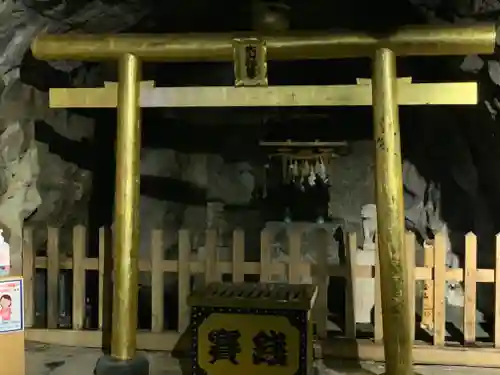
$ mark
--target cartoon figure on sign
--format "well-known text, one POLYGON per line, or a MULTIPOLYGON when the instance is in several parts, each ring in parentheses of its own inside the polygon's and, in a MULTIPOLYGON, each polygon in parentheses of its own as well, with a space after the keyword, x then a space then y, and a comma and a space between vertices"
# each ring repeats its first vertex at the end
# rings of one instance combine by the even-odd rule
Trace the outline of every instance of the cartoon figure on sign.
POLYGON ((5 294, 0 297, 0 317, 2 322, 5 322, 10 321, 12 312, 11 305, 12 307, 12 299, 10 295, 6 294, 5 294))

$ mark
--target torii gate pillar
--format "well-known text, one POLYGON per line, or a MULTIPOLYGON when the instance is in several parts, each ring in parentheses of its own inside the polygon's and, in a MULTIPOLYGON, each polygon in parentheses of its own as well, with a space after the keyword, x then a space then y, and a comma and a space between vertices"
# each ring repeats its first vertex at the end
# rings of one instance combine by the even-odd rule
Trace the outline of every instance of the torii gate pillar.
POLYGON ((375 52, 373 63, 372 93, 373 97, 373 117, 375 152, 375 177, 377 212, 377 224, 385 225, 377 229, 383 319, 384 347, 386 358, 386 374, 410 374, 412 370, 412 358, 413 336, 415 328, 413 316, 413 304, 410 300, 409 291, 409 273, 407 269, 399 274, 393 267, 407 268, 408 263, 405 242, 405 230, 401 149, 398 105, 395 99, 397 94, 396 79, 396 57, 392 49, 382 48, 375 52), (397 320, 396 330, 390 340, 384 338, 386 333, 397 320), (400 352, 398 361, 387 360, 390 354, 400 352), (382 297, 384 293, 389 293, 390 299, 382 297), (394 309, 395 306, 402 306, 398 309, 394 309))
MULTIPOLYGON (((323 59, 372 57, 373 69, 371 103, 366 94, 367 86, 351 89, 346 96, 345 88, 328 87, 329 95, 319 86, 306 88, 280 87, 198 88, 189 92, 199 98, 204 96, 213 106, 223 98, 231 106, 258 106, 271 102, 274 106, 332 105, 372 105, 376 148, 376 188, 377 192, 379 257, 381 277, 384 347, 387 375, 409 375, 413 373, 412 364, 413 329, 408 287, 409 283, 404 242, 404 224, 401 151, 398 112, 398 104, 450 104, 439 90, 431 87, 422 91, 436 99, 433 103, 422 102, 426 95, 405 85, 400 86, 396 79, 396 56, 492 54, 495 48, 496 28, 494 24, 407 27, 382 37, 359 33, 332 34, 328 33, 291 33, 244 39, 225 34, 137 35, 124 34, 112 35, 44 35, 37 37, 32 46, 33 56, 46 60, 60 60, 65 59, 94 61, 115 59, 119 61, 120 70, 117 96, 106 101, 106 107, 118 107, 117 180, 115 202, 115 282, 111 356, 101 358, 96 368, 96 375, 126 374, 135 375, 149 374, 148 361, 136 355, 137 283, 137 237, 139 182, 138 162, 140 153, 139 106, 204 107, 204 102, 192 102, 186 94, 179 102, 174 94, 195 88, 177 88, 169 91, 172 95, 162 99, 166 105, 158 105, 158 98, 152 100, 151 89, 140 89, 139 61, 231 61, 242 52, 240 46, 253 48, 252 43, 259 42, 252 58, 275 60, 323 59), (220 94, 214 101, 213 89, 220 94), (341 104, 335 102, 336 97, 345 102, 341 104), (294 90, 302 94, 295 95, 294 90)), ((267 85, 267 78, 256 72, 249 83, 267 85)), ((455 100, 462 95, 454 95, 455 100)), ((238 73, 241 67, 236 65, 238 73)))
POLYGON ((139 58, 132 54, 123 54, 118 61, 119 80, 118 91, 118 113, 116 151, 116 182, 115 186, 113 247, 114 253, 114 283, 113 306, 120 308, 113 309, 113 320, 120 324, 119 328, 112 329, 112 352, 115 357, 122 359, 131 357, 129 346, 135 346, 135 333, 137 329, 137 313, 133 314, 134 318, 130 317, 130 312, 137 312, 138 306, 137 294, 128 292, 137 289, 138 285, 137 259, 139 235, 139 212, 138 208, 139 194, 141 135, 139 98, 140 94, 140 81, 141 71, 139 58), (120 342, 129 343, 128 345, 119 345, 120 342))

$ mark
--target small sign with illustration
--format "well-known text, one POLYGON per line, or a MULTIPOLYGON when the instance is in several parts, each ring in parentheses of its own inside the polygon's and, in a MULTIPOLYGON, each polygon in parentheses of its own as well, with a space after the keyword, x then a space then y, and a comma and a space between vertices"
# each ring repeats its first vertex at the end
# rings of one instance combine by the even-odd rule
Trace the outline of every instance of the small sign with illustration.
POLYGON ((19 279, 0 279, 0 333, 6 333, 24 331, 23 303, 23 280, 18 278, 19 279))
POLYGON ((10 247, 3 236, 3 232, 0 228, 0 277, 4 276, 8 276, 10 271, 10 247))

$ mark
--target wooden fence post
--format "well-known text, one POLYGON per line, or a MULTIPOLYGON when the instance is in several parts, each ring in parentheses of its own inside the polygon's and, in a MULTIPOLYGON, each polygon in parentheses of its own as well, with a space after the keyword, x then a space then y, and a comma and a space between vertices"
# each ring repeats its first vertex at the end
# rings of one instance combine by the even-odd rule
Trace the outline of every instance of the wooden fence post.
POLYGON ((191 289, 190 284, 191 271, 190 270, 190 259, 192 247, 191 242, 190 234, 188 230, 180 230, 179 233, 178 278, 178 332, 183 333, 189 325, 190 316, 189 315, 190 310, 187 301, 191 289))
POLYGON ((35 263, 35 255, 33 247, 33 232, 32 228, 23 228, 23 268, 24 290, 24 302, 25 324, 26 327, 33 327, 35 320, 35 300, 34 285, 36 272, 35 263))
POLYGON ((244 265, 245 261, 245 234, 243 230, 238 229, 233 232, 233 238, 232 275, 232 279, 233 283, 238 283, 244 281, 245 273, 244 265))
POLYGON ((438 233, 435 238, 434 259, 434 318, 434 328, 433 343, 437 346, 444 346, 445 342, 445 336, 446 332, 445 325, 446 313, 445 315, 446 299, 445 289, 446 283, 446 244, 444 235, 442 233, 438 233))
POLYGON ((59 319, 59 302, 58 298, 59 294, 59 275, 60 271, 59 266, 60 261, 59 260, 60 253, 59 248, 59 228, 48 228, 47 251, 47 328, 54 329, 58 327, 59 319))
POLYGON ((463 326, 464 344, 474 344, 476 337, 476 296, 477 284, 476 286, 477 278, 476 276, 477 272, 477 237, 472 233, 468 233, 465 238, 465 254, 464 277, 464 319, 463 326))
POLYGON ((164 275, 163 266, 164 256, 163 237, 164 233, 163 230, 153 230, 151 233, 151 251, 150 255, 151 263, 151 284, 152 312, 151 323, 152 331, 156 333, 162 332, 164 328, 164 275))
POLYGON ((72 327, 76 330, 80 330, 84 328, 85 314, 85 286, 86 282, 85 277, 86 240, 86 228, 80 225, 73 228, 73 262, 72 266, 73 270, 72 303, 72 327))
POLYGON ((421 321, 421 327, 430 331, 432 331, 434 326, 434 282, 433 278, 434 264, 434 246, 426 242, 423 249, 424 253, 424 267, 431 270, 431 279, 425 280, 423 282, 422 314, 421 321))

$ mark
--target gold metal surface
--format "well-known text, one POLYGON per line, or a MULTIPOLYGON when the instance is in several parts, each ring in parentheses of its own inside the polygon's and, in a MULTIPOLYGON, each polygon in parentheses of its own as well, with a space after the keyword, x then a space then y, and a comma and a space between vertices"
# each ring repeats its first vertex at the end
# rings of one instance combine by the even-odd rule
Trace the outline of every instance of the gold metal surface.
MULTIPOLYGON (((301 352, 301 330, 292 324, 290 319, 285 316, 279 316, 235 313, 231 314, 225 313, 212 313, 203 322, 198 329, 197 346, 197 365, 205 371, 207 375, 233 375, 237 373, 241 375, 283 375, 306 374, 306 372, 300 372, 301 352), (253 339, 263 332, 268 334, 273 331, 284 336, 286 345, 286 362, 282 365, 254 364, 252 359, 255 345, 253 339), (222 329, 234 332, 238 332, 240 336, 232 347, 238 346, 239 352, 236 356, 237 365, 227 360, 219 360, 213 363, 211 352, 212 343, 209 339, 211 332, 216 332, 222 329)), ((269 355, 272 356, 273 342, 269 342, 271 349, 269 355)))
POLYGON ((390 48, 398 56, 421 55, 449 55, 490 54, 494 52, 496 32, 496 27, 494 23, 462 25, 432 25, 414 26, 402 28, 389 35, 373 35, 356 32, 339 33, 335 32, 291 32, 287 34, 266 35, 258 36, 253 32, 234 34, 158 34, 150 35, 118 34, 114 35, 76 34, 40 35, 32 42, 32 52, 36 58, 46 60, 57 60, 64 59, 90 61, 116 59, 125 53, 131 53, 144 60, 157 61, 233 61, 233 39, 238 38, 259 37, 267 43, 267 60, 295 60, 347 58, 372 56, 378 48, 390 48))
POLYGON ((45 60, 71 60, 94 61, 114 59, 120 62, 118 88, 112 84, 99 89, 57 89, 50 92, 51 107, 118 108, 117 162, 114 245, 115 257, 115 288, 113 308, 112 355, 120 359, 131 359, 135 353, 137 298, 137 252, 140 136, 139 107, 219 107, 373 105, 376 148, 376 172, 379 256, 380 256, 386 368, 387 375, 409 375, 412 371, 412 330, 408 297, 408 283, 404 247, 404 222, 398 105, 439 104, 477 104, 477 87, 476 83, 418 84, 396 80, 395 56, 491 54, 495 50, 496 28, 494 23, 475 25, 431 25, 402 28, 389 35, 372 35, 356 32, 341 33, 329 32, 319 33, 309 32, 268 35, 257 35, 253 32, 235 34, 119 35, 92 35, 70 34, 37 36, 32 45, 33 56, 45 60), (219 87, 154 88, 150 85, 139 85, 139 59, 150 61, 233 61, 235 40, 250 37, 265 41, 268 60, 296 60, 374 57, 373 83, 361 79, 358 85, 344 86, 219 87))
MULTIPOLYGON (((226 107, 325 106, 368 106, 372 105, 371 85, 365 83, 356 85, 308 86, 232 87, 165 87, 151 88, 143 87, 141 91, 141 107, 145 108, 158 107, 226 107)), ((409 84, 401 80, 398 84, 398 104, 403 105, 476 105, 478 100, 478 90, 476 82, 445 83, 429 83, 409 84)), ((116 88, 112 87, 104 88, 58 88, 50 89, 50 108, 115 108, 117 103, 116 94, 116 88)))
POLYGON ((234 60, 235 86, 237 87, 248 86, 268 86, 267 69, 267 51, 265 41, 257 38, 251 38, 249 39, 236 39, 233 41, 234 45, 234 60))
POLYGON ((398 87, 396 79, 396 57, 394 51, 384 48, 377 51, 373 59, 373 115, 376 162, 376 191, 379 259, 380 265, 384 347, 387 375, 409 375, 413 373, 412 366, 412 346, 413 348, 410 302, 408 298, 408 274, 404 242, 405 236, 403 191, 402 166, 398 105, 396 100, 398 87))
MULTIPOLYGON (((368 78, 358 78, 357 77, 356 82, 358 85, 371 85, 372 83, 372 79, 368 78)), ((403 83, 406 84, 412 84, 412 77, 399 77, 395 80, 397 80, 397 84, 399 85, 403 83)))
POLYGON ((320 141, 306 142, 288 140, 286 141, 260 141, 258 145, 265 147, 289 147, 296 148, 294 147, 303 148, 312 148, 333 147, 347 147, 348 143, 344 141, 332 142, 324 142, 320 141))
POLYGON ((140 130, 140 109, 139 104, 140 84, 140 62, 137 56, 126 54, 119 58, 118 111, 118 116, 116 150, 116 182, 114 227, 113 240, 114 262, 114 281, 113 314, 111 346, 111 356, 123 360, 127 360, 135 357, 136 345, 138 282, 138 231, 139 194, 140 130))
POLYGON ((194 342, 194 356, 196 365, 210 375, 232 375, 236 372, 243 375, 261 374, 276 375, 306 374, 312 365, 312 323, 310 319, 310 312, 314 304, 317 292, 316 286, 306 284, 298 285, 283 283, 211 283, 203 287, 195 289, 188 298, 188 302, 192 309, 191 325, 196 335, 194 342), (222 352, 233 355, 217 356, 222 352), (260 349, 265 347, 269 349, 262 353, 260 349), (215 340, 217 334, 222 340, 215 340))
MULTIPOLYGON (((141 90, 146 89, 146 90, 149 89, 155 88, 156 83, 155 82, 154 80, 149 80, 147 81, 140 81, 139 85, 141 90)), ((113 88, 111 89, 117 90, 118 86, 118 82, 106 81, 104 83, 104 88, 113 88)), ((115 92, 115 98, 116 96, 116 91, 115 92)))
POLYGON ((213 282, 204 287, 194 290, 189 297, 187 302, 191 306, 219 307, 230 308, 276 309, 310 310, 315 301, 318 287, 307 284, 269 283, 227 283, 213 282))
POLYGON ((271 158, 275 157, 279 157, 286 166, 284 169, 288 173, 290 169, 289 161, 307 160, 316 161, 320 158, 322 163, 327 164, 330 159, 335 158, 341 155, 347 155, 349 151, 347 141, 327 142, 317 141, 309 142, 298 142, 290 140, 284 141, 260 141, 259 146, 264 147, 267 156, 271 158))

